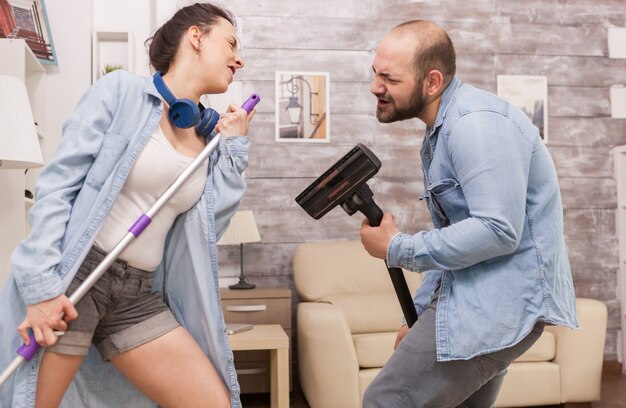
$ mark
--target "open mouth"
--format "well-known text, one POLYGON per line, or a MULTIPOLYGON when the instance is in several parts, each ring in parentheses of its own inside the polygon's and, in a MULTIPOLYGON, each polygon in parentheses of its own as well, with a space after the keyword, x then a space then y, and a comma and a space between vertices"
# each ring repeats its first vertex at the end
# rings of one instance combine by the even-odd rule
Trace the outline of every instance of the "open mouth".
POLYGON ((378 106, 381 107, 385 106, 391 103, 391 102, 386 100, 380 99, 378 99, 378 106))
POLYGON ((231 73, 234 77, 236 70, 233 66, 232 66, 230 66, 228 67, 231 72, 231 73))

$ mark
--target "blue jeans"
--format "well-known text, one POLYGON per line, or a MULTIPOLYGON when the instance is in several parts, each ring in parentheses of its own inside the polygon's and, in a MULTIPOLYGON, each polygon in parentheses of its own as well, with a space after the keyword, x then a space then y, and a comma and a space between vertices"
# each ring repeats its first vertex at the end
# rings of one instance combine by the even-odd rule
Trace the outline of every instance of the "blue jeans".
POLYGON ((463 407, 484 408, 493 407, 508 367, 513 361, 531 347, 542 334, 544 326, 544 322, 538 322, 527 336, 515 346, 496 352, 478 356, 468 360, 457 360, 438 363, 436 356, 435 337, 435 320, 437 299, 436 296, 416 322, 382 370, 365 391, 362 408, 446 408, 463 407))

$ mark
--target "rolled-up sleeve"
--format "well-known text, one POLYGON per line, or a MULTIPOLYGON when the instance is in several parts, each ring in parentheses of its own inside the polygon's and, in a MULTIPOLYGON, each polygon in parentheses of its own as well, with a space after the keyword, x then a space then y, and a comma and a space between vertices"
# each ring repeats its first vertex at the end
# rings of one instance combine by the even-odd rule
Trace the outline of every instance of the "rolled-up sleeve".
POLYGON ((219 153, 216 158, 216 164, 212 171, 215 201, 215 216, 216 236, 218 240, 223 234, 228 226, 230 219, 238 209, 240 201, 246 190, 246 184, 242 174, 248 165, 249 137, 235 136, 220 141, 219 153))

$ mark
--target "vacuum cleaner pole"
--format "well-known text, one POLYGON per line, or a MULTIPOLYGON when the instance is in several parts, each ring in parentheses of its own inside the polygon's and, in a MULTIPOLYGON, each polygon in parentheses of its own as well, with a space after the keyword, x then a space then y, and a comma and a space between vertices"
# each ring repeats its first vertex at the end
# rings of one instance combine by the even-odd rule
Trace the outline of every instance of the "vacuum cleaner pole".
MULTIPOLYGON (((149 209, 146 213, 141 215, 129 229, 127 234, 123 237, 83 282, 72 294, 68 299, 73 305, 77 304, 119 256, 124 249, 136 238, 140 235, 151 222, 153 218, 198 168, 206 161, 219 145, 220 139, 220 134, 216 134, 201 152, 174 181, 149 209)), ((37 353, 40 347, 36 341, 33 333, 29 337, 29 345, 23 344, 17 351, 18 356, 11 363, 0 375, 0 388, 5 382, 25 361, 29 361, 37 353)), ((241 107, 250 113, 260 100, 258 94, 252 94, 241 107)))
MULTIPOLYGON (((373 192, 365 182, 358 188, 356 192, 343 203, 342 208, 350 215, 354 214, 355 210, 359 211, 366 216, 371 226, 378 227, 382 220, 383 212, 373 200, 373 192)), ((389 267, 385 261, 391 280, 405 318, 410 328, 417 320, 417 315, 411 294, 401 269, 393 267, 389 267)))
MULTIPOLYGON (((315 219, 319 219, 338 204, 351 216, 358 211, 366 216, 370 225, 376 227, 380 225, 383 217, 383 212, 373 199, 373 193, 366 181, 378 172, 381 166, 380 160, 364 145, 359 144, 349 152, 308 187, 296 198, 296 202, 315 219)), ((417 314, 408 285, 400 268, 391 268, 387 265, 391 280, 405 318, 410 328, 417 320, 417 314)))

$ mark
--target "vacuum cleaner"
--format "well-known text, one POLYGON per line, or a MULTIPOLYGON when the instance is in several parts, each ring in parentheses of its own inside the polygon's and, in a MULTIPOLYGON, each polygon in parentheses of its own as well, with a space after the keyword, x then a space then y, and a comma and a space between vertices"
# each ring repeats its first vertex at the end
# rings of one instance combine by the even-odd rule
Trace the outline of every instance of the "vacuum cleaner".
MULTIPOLYGON (((220 139, 220 134, 216 134, 200 153, 171 184, 146 213, 141 215, 129 229, 127 234, 117 243, 111 251, 72 294, 69 299, 73 305, 77 304, 118 257, 123 250, 136 238, 140 235, 151 222, 154 217, 188 179, 211 155, 219 145, 220 139)), ((0 387, 26 361, 30 361, 37 353, 40 347, 36 341, 33 333, 29 337, 30 341, 29 345, 23 344, 17 351, 18 355, 0 375, 0 387)), ((250 113, 260 100, 259 96, 254 93, 243 103, 242 107, 246 112, 250 113)))
MULTIPOLYGON (((350 216, 359 211, 366 216, 371 226, 379 226, 383 216, 383 212, 374 201, 372 191, 366 182, 377 173, 381 166, 380 160, 365 146, 359 143, 296 197, 296 201, 311 217, 318 220, 339 204, 350 216)), ((391 280, 409 328, 417 321, 417 313, 407 284, 401 269, 390 267, 386 264, 391 280)))

